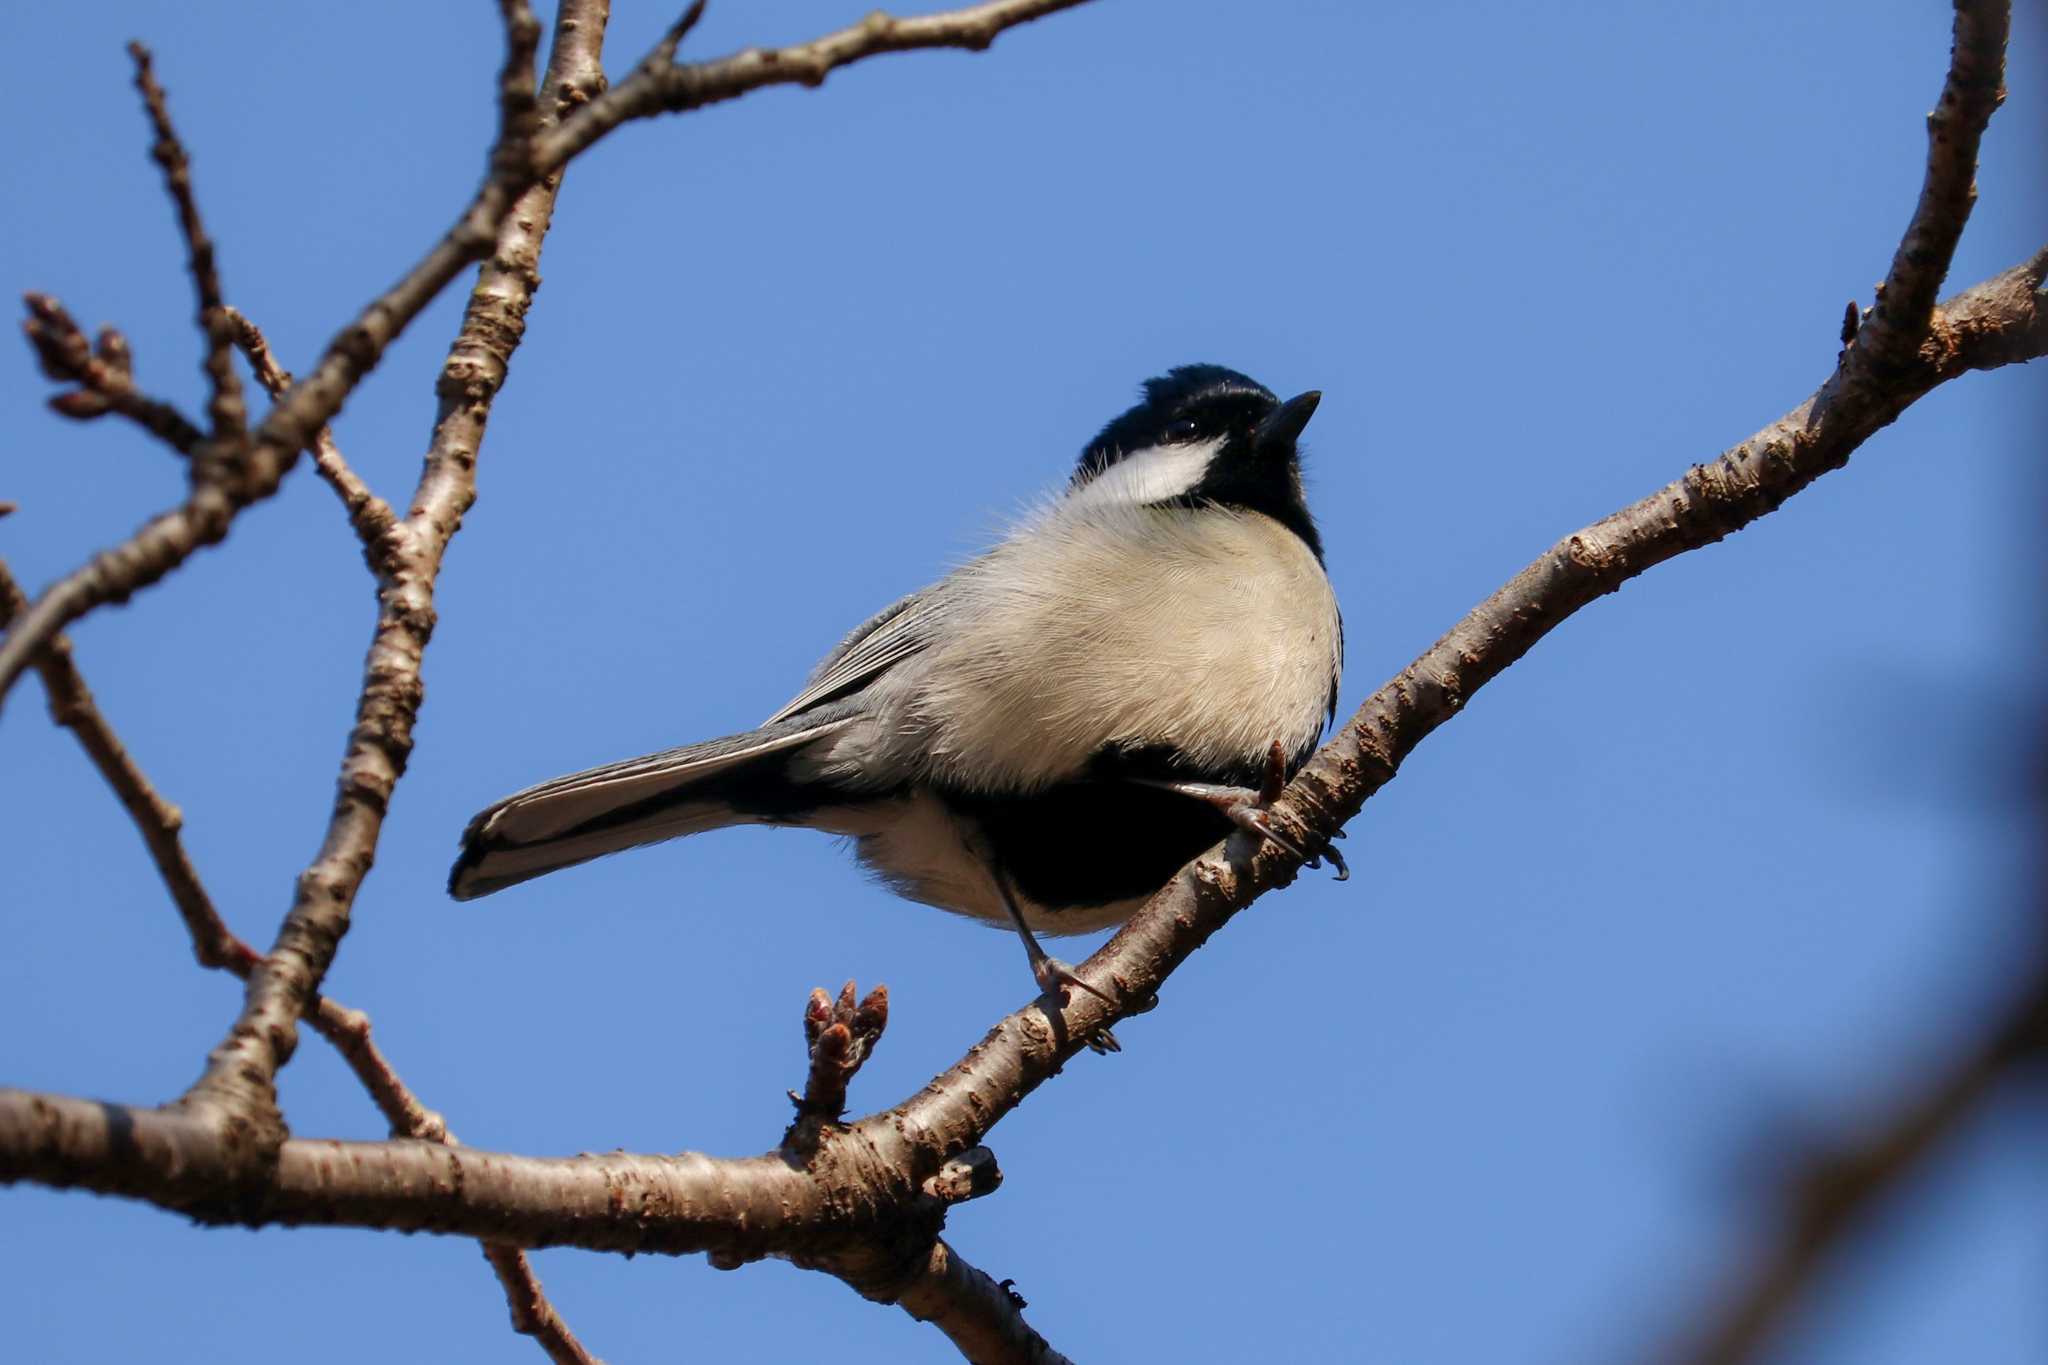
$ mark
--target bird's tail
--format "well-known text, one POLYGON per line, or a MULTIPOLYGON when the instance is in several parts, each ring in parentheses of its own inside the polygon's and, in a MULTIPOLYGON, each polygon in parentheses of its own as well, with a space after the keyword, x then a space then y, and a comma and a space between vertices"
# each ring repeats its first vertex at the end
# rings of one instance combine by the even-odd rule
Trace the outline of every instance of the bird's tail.
POLYGON ((793 751, 846 725, 845 717, 821 723, 814 716, 556 778, 501 799, 474 817, 463 834, 462 850, 450 874, 449 893, 458 900, 471 900, 550 872, 625 849, 734 824, 800 822, 818 803, 818 791, 793 781, 786 770, 793 751))

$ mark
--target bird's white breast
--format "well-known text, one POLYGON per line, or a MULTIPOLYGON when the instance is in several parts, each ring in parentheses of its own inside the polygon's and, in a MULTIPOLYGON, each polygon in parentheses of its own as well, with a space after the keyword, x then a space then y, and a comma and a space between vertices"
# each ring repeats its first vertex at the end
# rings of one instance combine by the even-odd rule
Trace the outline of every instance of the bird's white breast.
POLYGON ((974 789, 1032 790, 1077 777, 1092 756, 1112 745, 1174 748, 1198 766, 1236 768, 1277 740, 1291 753, 1319 735, 1338 662, 1338 607, 1321 565, 1302 540, 1267 516, 1219 507, 1142 506, 1083 501, 1063 503, 957 575, 955 627, 935 643, 895 722, 919 735, 932 777, 974 789))

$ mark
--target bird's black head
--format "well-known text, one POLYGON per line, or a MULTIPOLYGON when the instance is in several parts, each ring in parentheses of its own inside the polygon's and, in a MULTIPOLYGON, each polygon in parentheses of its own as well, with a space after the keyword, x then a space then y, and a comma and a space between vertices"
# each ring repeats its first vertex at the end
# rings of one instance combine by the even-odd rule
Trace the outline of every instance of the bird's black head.
POLYGON ((1179 367, 1144 383, 1142 401, 1109 423, 1082 453, 1070 488, 1073 493, 1143 504, 1219 504, 1264 513, 1294 532, 1321 559, 1322 545, 1303 496, 1296 439, 1314 411, 1321 395, 1311 390, 1283 403, 1268 389, 1240 373, 1221 366, 1200 364, 1179 367))

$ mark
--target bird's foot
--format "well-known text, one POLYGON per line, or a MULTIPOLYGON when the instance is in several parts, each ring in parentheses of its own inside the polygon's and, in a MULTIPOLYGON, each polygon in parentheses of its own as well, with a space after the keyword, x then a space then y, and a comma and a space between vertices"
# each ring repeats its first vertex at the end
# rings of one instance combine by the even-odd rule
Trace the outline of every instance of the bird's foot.
MULTIPOLYGON (((1056 995, 1067 989, 1078 989, 1094 996, 1113 1008, 1117 1003, 1111 997, 1082 979, 1070 965, 1058 958, 1041 951, 1031 959, 1033 975, 1042 992, 1048 995, 1056 995)), ((1106 1027, 1099 1030, 1086 1041, 1090 1049, 1099 1054, 1121 1052, 1121 1047, 1113 1033, 1106 1027)), ((1026 940, 1030 944, 1035 945, 1035 940, 1026 940)))
POLYGON ((1307 867, 1319 867, 1326 858, 1336 871, 1336 880, 1348 880, 1348 864, 1330 843, 1317 854, 1309 853, 1277 829, 1269 813, 1286 784, 1286 754, 1277 740, 1268 749, 1266 770, 1260 789, 1219 784, 1154 780, 1147 783, 1204 801, 1227 817, 1238 829, 1271 842, 1297 857, 1307 867))

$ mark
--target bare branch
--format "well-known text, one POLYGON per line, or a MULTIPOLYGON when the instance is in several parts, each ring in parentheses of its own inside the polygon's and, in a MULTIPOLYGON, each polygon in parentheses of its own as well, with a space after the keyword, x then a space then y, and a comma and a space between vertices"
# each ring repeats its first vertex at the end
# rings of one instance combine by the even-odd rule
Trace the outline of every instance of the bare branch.
MULTIPOLYGON (((464 506, 473 498, 475 451, 507 358, 523 332, 523 314, 537 280, 537 255, 552 206, 557 179, 529 188, 503 229, 486 228, 501 260, 517 263, 511 271, 488 267, 481 274, 440 384, 442 415, 410 515, 384 529, 370 558, 378 580, 379 611, 333 810, 320 850, 299 881, 273 947, 252 972, 243 1008, 181 1104, 224 1109, 274 1143, 285 1131, 275 1109, 275 1074, 296 1047, 296 1021, 317 993, 348 925, 354 897, 373 860, 388 802, 410 756, 413 725, 423 696, 421 661, 436 620, 432 594, 442 552, 460 516, 437 516, 430 488, 452 484, 464 506), (467 358, 496 345, 489 385, 466 385, 452 398, 448 373, 474 368, 467 358), (457 406, 461 428, 474 436, 451 475, 439 430, 457 406)), ((501 128, 488 181, 472 207, 473 226, 496 222, 497 212, 482 216, 493 196, 530 185, 525 148, 533 121, 521 112, 534 105, 532 59, 538 31, 524 0, 504 0, 507 54, 500 78, 501 128)), ((581 71, 601 43, 603 20, 575 6, 583 21, 566 51, 557 52, 566 69, 581 71)), ((321 380, 319 373, 288 391, 264 421, 264 434, 321 380)), ((460 227, 437 250, 456 255, 460 227)))
MULTIPOLYGON (((176 1112, 130 1110, 59 1097, 0 1091, 0 1176, 127 1195, 210 1218, 246 1222, 310 1222, 455 1233, 525 1246, 575 1245, 597 1250, 713 1252, 724 1264, 787 1253, 847 1278, 851 1272, 828 1263, 834 1247, 874 1244, 878 1227, 904 1234, 977 1188, 958 1171, 989 1130, 1103 1027, 1153 996, 1170 971, 1254 897, 1295 875, 1293 858, 1268 846, 1247 864, 1233 865, 1217 849, 1190 865, 1083 968, 1132 1003, 1117 1011, 1084 994, 1056 1013, 1038 1001, 1000 1021, 962 1060, 902 1105, 840 1129, 798 1164, 782 1151, 756 1158, 606 1156, 548 1160, 403 1144, 285 1141, 271 1169, 253 1183, 221 1129, 176 1112)), ((2048 348, 2038 289, 2047 253, 1943 304, 1932 334, 1953 337, 1952 349, 1926 347, 1912 370, 1888 383, 1862 382, 1839 370, 1812 399, 1708 466, 1697 466, 1663 491, 1565 539, 1487 600, 1367 702, 1292 784, 1278 813, 1320 836, 1352 816, 1419 742, 1566 616, 1650 566, 1721 537, 1770 511, 1832 467, 1927 389, 1967 370, 2001 365, 2048 348)))
MULTIPOLYGON (((389 552, 384 540, 397 519, 389 504, 375 494, 346 461, 327 426, 323 425, 316 431, 311 449, 317 471, 340 497, 375 573, 389 552)), ((222 313, 233 340, 246 356, 259 383, 273 399, 281 397, 293 384, 293 376, 278 364, 263 333, 248 317, 232 306, 223 306, 222 313)))
POLYGON ((492 151, 492 173, 516 176, 522 174, 532 138, 541 124, 536 92, 534 65, 541 30, 527 0, 498 0, 504 32, 505 54, 499 77, 499 125, 492 151))
MULTIPOLYGON (((61 635, 52 640, 34 661, 44 683, 53 722, 72 732, 128 812, 190 934, 197 959, 203 967, 232 969, 245 974, 257 955, 228 928, 204 888, 179 836, 183 819, 181 811, 158 793, 107 723, 75 663, 69 640, 61 635)), ((0 560, 0 626, 27 608, 26 598, 4 562, 0 560)))
POLYGON ((505 1291, 514 1331, 534 1338, 555 1365, 602 1365, 601 1361, 585 1348, 546 1296, 526 1254, 515 1247, 486 1242, 481 1247, 505 1291))
POLYGON ((1003 31, 1078 5, 1087 0, 992 0, 943 13, 903 18, 876 11, 858 23, 805 43, 777 49, 750 48, 724 58, 693 64, 673 64, 675 45, 694 22, 702 6, 694 5, 635 72, 586 109, 535 140, 534 158, 543 169, 561 166, 623 123, 664 113, 681 112, 733 99, 763 87, 786 84, 820 86, 832 71, 879 54, 926 49, 985 50, 1003 31))
POLYGON ((913 1282, 902 1289, 895 1301, 914 1318, 937 1326, 974 1365, 1068 1365, 1067 1358, 1053 1348, 1021 1317, 1026 1303, 1006 1282, 999 1283, 966 1261, 942 1239, 935 1240, 928 1259, 913 1282))
POLYGON ((224 451, 238 454, 246 433, 247 415, 239 380, 232 367, 229 336, 221 313, 223 297, 214 246, 203 225, 192 186, 189 157, 170 120, 165 94, 154 78, 151 53, 138 41, 127 45, 135 66, 135 82, 156 135, 151 154, 161 169, 187 245, 189 266, 197 298, 197 322, 207 345, 204 367, 211 388, 208 407, 213 439, 221 443, 224 451))
MULTIPOLYGON (((220 542, 241 510, 273 495, 294 461, 396 338, 459 272, 490 249, 516 198, 540 177, 554 175, 573 157, 626 119, 726 100, 767 85, 795 82, 816 85, 830 70, 878 53, 936 47, 981 49, 1003 30, 1086 0, 996 0, 954 12, 901 20, 878 14, 860 25, 795 48, 749 51, 701 67, 671 67, 660 80, 630 81, 640 95, 624 110, 613 101, 617 89, 590 100, 533 144, 530 156, 511 156, 502 142, 492 151, 492 173, 456 222, 418 264, 367 308, 332 341, 315 369, 272 409, 253 436, 253 445, 224 485, 196 487, 186 503, 154 518, 121 544, 100 554, 47 589, 0 644, 0 700, 4 698, 41 643, 96 607, 121 601, 156 582, 202 547, 220 542), (676 101, 664 104, 660 86, 676 101)), ((428 502, 447 501, 456 520, 473 500, 457 478, 444 481, 428 502)), ((433 519, 444 541, 456 523, 437 515, 433 519)), ((500 101, 517 71, 509 57, 500 101)))
POLYGON ((694 0, 665 33, 662 39, 643 61, 642 68, 671 66, 682 42, 701 19, 706 7, 706 0, 694 0))
POLYGON ((82 421, 112 413, 125 417, 188 457, 205 435, 170 403, 144 396, 133 386, 131 354, 125 336, 111 327, 103 328, 95 346, 55 297, 33 292, 23 295, 30 317, 22 324, 45 375, 55 381, 75 383, 82 387, 53 396, 48 403, 60 415, 82 421))
POLYGON ((1744 1282, 1672 1359, 1699 1365, 1727 1365, 1758 1358, 1834 1252, 1880 1200, 1920 1172, 1934 1153, 1978 1112, 1989 1093, 2027 1064, 2048 1057, 2048 968, 1980 1041, 1944 1069, 1924 1092, 1909 1099, 1861 1140, 1812 1155, 1788 1181, 1783 1235, 1768 1254, 1752 1259, 1743 1272, 1744 1282))
POLYGON ((2010 25, 2010 0, 1956 0, 1950 65, 1936 109, 1928 117, 1929 152, 1922 190, 1874 307, 1849 350, 1850 363, 1884 369, 1908 366, 1925 335, 1936 299, 1976 197, 1974 181, 1982 133, 2004 97, 2004 61, 2010 25))

